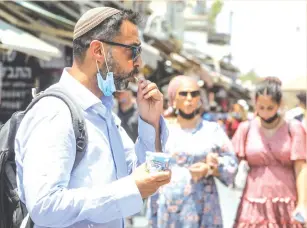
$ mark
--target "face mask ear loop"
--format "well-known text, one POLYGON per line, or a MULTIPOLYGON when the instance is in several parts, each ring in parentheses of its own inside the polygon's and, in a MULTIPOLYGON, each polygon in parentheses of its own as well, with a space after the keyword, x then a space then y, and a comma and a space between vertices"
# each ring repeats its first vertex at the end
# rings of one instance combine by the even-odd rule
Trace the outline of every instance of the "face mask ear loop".
POLYGON ((98 66, 98 61, 96 59, 96 64, 97 72, 101 73, 100 72, 100 70, 98 66))
POLYGON ((101 44, 104 56, 105 63, 107 68, 108 73, 109 73, 109 69, 106 57, 104 47, 102 43, 101 44))

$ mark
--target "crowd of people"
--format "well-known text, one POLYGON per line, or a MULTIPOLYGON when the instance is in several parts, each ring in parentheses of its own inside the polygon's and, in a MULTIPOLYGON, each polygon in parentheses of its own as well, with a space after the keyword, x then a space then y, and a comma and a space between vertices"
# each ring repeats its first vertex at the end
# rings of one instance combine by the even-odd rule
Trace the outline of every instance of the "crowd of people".
POLYGON ((170 183, 160 189, 158 193, 148 199, 147 207, 147 213, 151 226, 159 228, 174 227, 178 228, 183 227, 223 227, 223 222, 220 205, 224 202, 220 202, 215 183, 215 177, 230 188, 234 188, 234 178, 237 173, 237 165, 243 160, 249 164, 249 170, 240 205, 238 209, 234 227, 304 227, 301 223, 294 219, 294 212, 299 208, 304 208, 305 187, 304 182, 304 169, 306 157, 306 135, 304 122, 306 109, 306 93, 299 93, 297 97, 299 101, 297 107, 283 114, 282 103, 283 99, 281 83, 278 78, 270 77, 257 84, 255 94, 255 106, 253 115, 248 115, 248 108, 246 102, 240 100, 231 107, 227 115, 215 112, 202 112, 201 93, 196 81, 192 77, 184 76, 178 76, 173 78, 168 87, 169 108, 165 111, 165 117, 168 123, 169 138, 165 148, 165 153, 171 154, 173 158, 171 166, 173 176, 170 183))
MULTIPOLYGON (((168 85, 168 113, 163 116, 163 96, 156 84, 138 77, 138 69, 141 65, 139 36, 137 27, 138 15, 128 10, 119 10, 107 7, 100 7, 89 10, 80 18, 75 27, 73 40, 74 60, 71 68, 65 68, 57 86, 77 103, 85 121, 87 141, 85 153, 76 166, 78 147, 71 114, 66 104, 56 97, 44 97, 26 113, 19 127, 15 138, 14 147, 16 164, 18 196, 29 213, 22 221, 22 227, 64 227, 121 228, 125 226, 125 219, 140 212, 145 200, 150 226, 156 228, 224 228, 219 195, 216 180, 231 188, 237 188, 235 179, 242 170, 238 168, 242 162, 248 165, 241 199, 234 224, 234 228, 303 228, 307 200, 306 189, 306 131, 304 125, 306 106, 306 95, 299 94, 300 107, 285 116, 282 112, 283 96, 281 82, 276 78, 267 78, 256 85, 253 117, 248 117, 246 102, 238 100, 224 117, 213 109, 204 111, 199 84, 190 76, 175 76, 168 85), (146 151, 167 153, 171 156, 170 169, 155 173, 149 173, 146 168, 146 151), (114 112, 113 93, 117 101, 117 116, 114 112), (134 80, 135 86, 130 85, 134 80)), ((21 220, 12 219, 6 227, 13 227, 21 220)), ((6 133, 0 130, 0 136, 4 137, 6 133)), ((5 217, 13 219, 13 214, 5 217)))

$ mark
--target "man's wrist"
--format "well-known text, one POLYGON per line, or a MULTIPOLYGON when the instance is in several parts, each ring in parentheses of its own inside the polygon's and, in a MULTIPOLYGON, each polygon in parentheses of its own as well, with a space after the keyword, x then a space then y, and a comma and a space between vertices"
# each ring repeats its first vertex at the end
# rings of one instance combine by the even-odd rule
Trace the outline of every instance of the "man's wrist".
POLYGON ((158 132, 160 132, 160 121, 160 117, 159 119, 155 121, 152 123, 151 124, 154 128, 155 130, 159 130, 158 132))
POLYGON ((156 135, 160 135, 161 131, 160 123, 153 125, 152 126, 154 127, 156 134, 156 135))
POLYGON ((155 148, 157 152, 161 152, 162 150, 161 145, 162 147, 161 143, 161 139, 160 134, 161 134, 160 130, 161 132, 160 123, 158 126, 154 127, 156 135, 155 133, 155 148))
POLYGON ((160 134, 161 136, 161 133, 160 118, 151 125, 154 127, 155 131, 155 149, 157 152, 161 152, 162 150, 161 139, 160 134))

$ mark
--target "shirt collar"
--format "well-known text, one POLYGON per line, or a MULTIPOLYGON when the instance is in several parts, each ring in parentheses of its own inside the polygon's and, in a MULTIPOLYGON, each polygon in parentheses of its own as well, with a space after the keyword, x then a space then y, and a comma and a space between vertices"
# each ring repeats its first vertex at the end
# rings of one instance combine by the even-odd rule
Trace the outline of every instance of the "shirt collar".
MULTIPOLYGON (((63 86, 69 91, 70 91, 72 96, 75 97, 78 102, 83 110, 85 111, 90 108, 96 106, 103 106, 103 109, 111 110, 113 107, 113 98, 112 96, 108 97, 104 96, 100 99, 96 97, 93 93, 84 86, 77 80, 68 72, 70 68, 64 68, 63 72, 60 79, 59 83, 63 86)), ((105 110, 104 110, 103 114, 107 111, 105 110)))

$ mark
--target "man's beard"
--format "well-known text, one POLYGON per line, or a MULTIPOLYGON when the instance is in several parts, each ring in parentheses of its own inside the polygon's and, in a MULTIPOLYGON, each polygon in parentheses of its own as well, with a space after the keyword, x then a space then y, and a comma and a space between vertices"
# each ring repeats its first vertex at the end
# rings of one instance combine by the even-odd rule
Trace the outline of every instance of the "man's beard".
MULTIPOLYGON (((129 73, 127 73, 120 71, 120 68, 118 63, 113 60, 115 59, 109 58, 107 60, 110 67, 110 71, 113 72, 114 86, 115 84, 116 91, 120 91, 125 90, 127 89, 130 81, 135 79, 132 78, 139 73, 139 69, 136 67, 129 73)), ((103 70, 102 68, 103 75, 107 75, 108 70, 105 68, 103 70)))
POLYGON ((115 87, 117 91, 126 90, 128 87, 129 83, 134 76, 135 75, 139 73, 139 71, 137 67, 135 67, 130 73, 126 74, 122 72, 123 73, 114 72, 113 78, 114 76, 114 81, 115 87))

